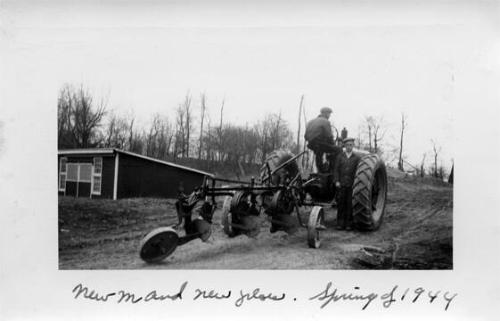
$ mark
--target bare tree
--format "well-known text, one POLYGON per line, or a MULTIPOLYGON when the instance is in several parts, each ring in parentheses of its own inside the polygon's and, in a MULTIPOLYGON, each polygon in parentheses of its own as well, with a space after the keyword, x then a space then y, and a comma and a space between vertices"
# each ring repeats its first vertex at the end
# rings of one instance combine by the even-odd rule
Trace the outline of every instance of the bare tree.
POLYGON ((185 145, 186 147, 185 140, 185 111, 182 107, 180 104, 176 110, 176 127, 175 132, 174 155, 174 159, 176 159, 179 155, 184 158, 185 152, 185 145))
POLYGON ((214 160, 213 154, 214 146, 212 133, 211 124, 211 120, 209 114, 207 114, 207 129, 206 134, 203 138, 204 146, 206 157, 206 159, 210 161, 214 160))
POLYGON ((112 141, 115 131, 116 123, 116 115, 114 114, 112 114, 109 120, 109 122, 107 128, 106 136, 105 147, 111 147, 112 143, 111 141, 112 141))
POLYGON ((182 157, 190 157, 190 148, 191 136, 192 122, 191 99, 189 92, 188 92, 183 103, 179 104, 176 110, 175 132, 174 153, 174 160, 180 155, 182 157))
POLYGON ((134 127, 135 117, 131 116, 133 117, 130 120, 130 122, 128 128, 128 134, 129 132, 128 139, 128 149, 129 151, 133 151, 134 135, 134 127))
POLYGON ((168 118, 164 117, 160 119, 159 126, 159 134, 157 140, 157 150, 156 157, 160 159, 167 159, 168 155, 169 155, 172 142, 174 134, 173 130, 168 118))
POLYGON ((424 153, 423 156, 420 166, 420 176, 423 177, 425 176, 425 163, 426 155, 428 154, 424 153))
POLYGON ((218 130, 217 128, 218 144, 219 158, 219 162, 222 161, 222 156, 221 152, 223 148, 223 113, 225 102, 225 97, 222 101, 220 109, 220 120, 218 130))
POLYGON ((281 139, 282 139, 280 131, 282 119, 281 114, 281 109, 279 113, 276 118, 277 119, 273 119, 273 117, 270 117, 269 119, 271 127, 271 150, 275 150, 277 147, 281 145, 281 139))
POLYGON ((441 147, 436 145, 436 142, 433 140, 431 140, 431 142, 433 146, 433 154, 434 160, 433 173, 433 177, 439 178, 438 159, 439 154, 441 151, 441 147))
POLYGON ((152 118, 148 133, 146 135, 146 155, 151 157, 155 157, 157 153, 157 138, 159 134, 160 128, 160 118, 159 114, 154 114, 152 118))
POLYGON ((442 164, 441 164, 438 169, 438 177, 439 179, 444 180, 444 179, 447 174, 446 170, 442 164))
POLYGON ((74 89, 71 85, 66 85, 61 89, 58 101, 58 135, 60 147, 86 148, 91 147, 96 147, 99 143, 99 129, 104 116, 106 112, 107 99, 102 99, 96 103, 88 90, 81 85, 79 89, 74 89))
POLYGON ((106 129, 104 141, 104 146, 107 147, 125 149, 127 142, 129 127, 126 117, 120 116, 113 112, 109 115, 108 123, 106 129))
POLYGON ((135 129, 134 124, 135 126, 135 118, 136 117, 132 116, 129 120, 128 129, 128 144, 127 149, 132 152, 140 154, 144 154, 144 142, 145 140, 143 136, 140 131, 135 129))
POLYGON ((398 168, 400 171, 404 171, 403 160, 403 144, 404 132, 407 124, 406 120, 406 116, 403 112, 401 115, 401 121, 400 140, 399 158, 398 163, 398 168))
POLYGON ((61 88, 59 95, 58 102, 58 148, 73 148, 75 144, 73 140, 72 131, 73 126, 71 121, 74 107, 73 106, 73 101, 72 88, 68 85, 66 85, 61 88))
POLYGON ((387 130, 384 122, 383 117, 366 116, 365 119, 366 130, 368 135, 368 143, 369 151, 375 153, 379 153, 381 152, 380 148, 380 144, 384 137, 387 130))
MULTIPOLYGON (((313 169, 315 165, 314 157, 312 151, 308 150, 307 147, 307 142, 304 135, 303 146, 303 150, 301 151, 305 152, 304 156, 302 158, 302 168, 307 171, 312 172, 313 169)), ((306 114, 306 107, 304 103, 302 106, 303 118, 305 126, 306 127, 308 123, 307 117, 306 114)))
POLYGON ((174 135, 174 132, 171 124, 167 117, 161 115, 157 113, 153 115, 148 133, 145 135, 146 155, 160 159, 165 159, 169 156, 174 135))
POLYGON ((304 95, 302 95, 300 100, 298 116, 298 129, 297 133, 296 152, 299 153, 300 151, 300 146, 301 130, 301 126, 302 110, 304 95))
POLYGON ((183 108, 185 113, 185 143, 184 141, 185 146, 184 151, 185 149, 185 155, 184 153, 183 157, 189 157, 190 155, 190 149, 192 121, 191 104, 191 97, 189 93, 189 92, 185 95, 185 100, 183 104, 183 108))
POLYGON ((198 155, 198 159, 201 159, 202 153, 203 133, 203 129, 205 117, 206 107, 206 96, 204 92, 201 96, 201 105, 200 130, 199 138, 198 155))
POLYGON ((295 148, 293 139, 293 135, 286 121, 281 117, 281 113, 277 114, 269 114, 261 121, 256 125, 254 127, 258 137, 260 156, 260 161, 264 162, 267 154, 272 151, 277 149, 286 148, 293 150, 295 148))

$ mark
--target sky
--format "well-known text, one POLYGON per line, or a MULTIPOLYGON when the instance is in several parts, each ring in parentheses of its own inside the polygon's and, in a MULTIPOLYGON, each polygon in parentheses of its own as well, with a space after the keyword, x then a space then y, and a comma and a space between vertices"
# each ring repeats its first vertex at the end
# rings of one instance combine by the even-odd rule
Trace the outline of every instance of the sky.
MULTIPOLYGON (((332 122, 339 128, 346 127, 352 136, 356 136, 365 116, 383 117, 387 132, 384 140, 387 149, 398 144, 401 112, 406 114, 408 124, 405 139, 405 154, 411 164, 418 164, 425 152, 430 161, 433 139, 442 149, 440 159, 445 167, 450 168, 457 140, 454 128, 458 110, 472 107, 462 91, 472 85, 498 63, 488 41, 489 33, 496 26, 495 15, 487 15, 489 5, 497 11, 499 7, 487 1, 474 5, 459 1, 448 1, 407 3, 385 1, 376 6, 364 1, 304 2, 295 1, 241 2, 214 1, 209 3, 199 1, 133 2, 129 1, 51 2, 4 2, 2 14, 5 55, 18 61, 28 61, 43 65, 48 75, 36 74, 41 81, 50 83, 55 100, 58 89, 66 83, 85 86, 97 97, 108 97, 108 107, 119 113, 134 114, 141 124, 146 125, 152 114, 157 112, 173 117, 174 110, 188 92, 193 95, 193 108, 198 111, 200 93, 206 93, 210 118, 217 119, 221 101, 225 100, 224 119, 235 124, 255 123, 267 113, 281 113, 295 132, 300 98, 303 94, 308 119, 315 117, 322 106, 330 106, 333 110, 332 122)), ((21 67, 29 71, 33 66, 28 63, 21 67)))

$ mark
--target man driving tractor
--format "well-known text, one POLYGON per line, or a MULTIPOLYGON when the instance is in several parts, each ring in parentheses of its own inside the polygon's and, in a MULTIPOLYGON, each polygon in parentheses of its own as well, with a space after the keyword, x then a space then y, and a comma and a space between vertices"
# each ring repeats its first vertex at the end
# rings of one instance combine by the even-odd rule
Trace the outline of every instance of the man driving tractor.
POLYGON ((323 157, 324 153, 328 153, 330 163, 333 163, 338 155, 342 152, 342 148, 335 145, 332 132, 331 125, 329 118, 332 113, 332 109, 328 107, 323 107, 320 111, 320 115, 307 123, 306 129, 304 137, 308 144, 308 148, 314 152, 316 165, 318 172, 324 172, 325 170, 323 162, 323 157))

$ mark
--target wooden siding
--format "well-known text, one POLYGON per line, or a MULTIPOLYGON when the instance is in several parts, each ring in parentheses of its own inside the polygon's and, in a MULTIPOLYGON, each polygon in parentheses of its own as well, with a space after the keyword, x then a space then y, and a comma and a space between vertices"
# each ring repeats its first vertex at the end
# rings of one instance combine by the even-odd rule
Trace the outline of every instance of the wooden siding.
POLYGON ((186 193, 190 193, 194 188, 201 185, 204 178, 203 174, 158 163, 121 153, 119 157, 118 184, 117 198, 138 197, 165 197, 169 198, 176 197, 181 186, 186 193))

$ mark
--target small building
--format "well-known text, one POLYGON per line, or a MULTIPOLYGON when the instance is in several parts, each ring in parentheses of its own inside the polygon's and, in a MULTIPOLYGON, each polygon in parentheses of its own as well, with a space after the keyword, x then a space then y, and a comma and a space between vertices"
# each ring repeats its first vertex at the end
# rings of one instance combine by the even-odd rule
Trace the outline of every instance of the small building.
POLYGON ((86 149, 58 150, 58 187, 59 195, 66 195, 79 197, 100 198, 111 198, 115 200, 119 198, 146 197, 164 197, 169 198, 176 197, 180 189, 188 193, 198 186, 202 185, 204 180, 208 178, 213 178, 213 174, 191 168, 130 152, 112 148, 94 148, 86 149))

